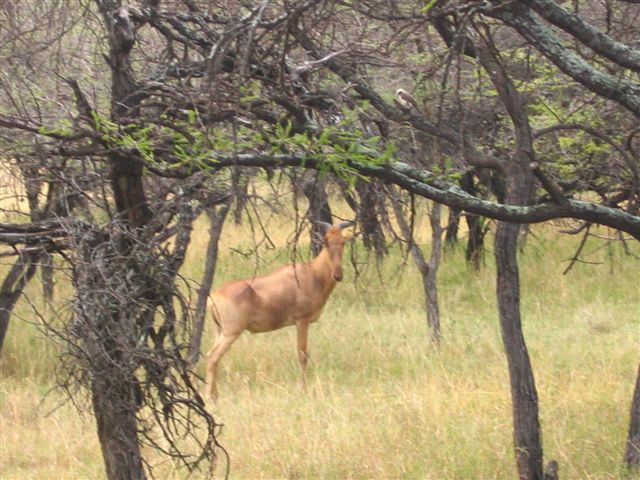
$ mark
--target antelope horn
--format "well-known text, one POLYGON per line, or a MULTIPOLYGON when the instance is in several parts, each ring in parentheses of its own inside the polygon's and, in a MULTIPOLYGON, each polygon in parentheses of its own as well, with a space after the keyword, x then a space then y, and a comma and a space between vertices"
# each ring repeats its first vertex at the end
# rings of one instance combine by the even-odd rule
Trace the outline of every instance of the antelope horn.
POLYGON ((338 226, 341 230, 349 227, 355 225, 355 221, 352 220, 350 221, 341 222, 338 226))
POLYGON ((316 223, 320 228, 321 226, 321 230, 323 233, 327 231, 327 229, 331 227, 332 225, 329 223, 322 221, 316 221, 316 223))

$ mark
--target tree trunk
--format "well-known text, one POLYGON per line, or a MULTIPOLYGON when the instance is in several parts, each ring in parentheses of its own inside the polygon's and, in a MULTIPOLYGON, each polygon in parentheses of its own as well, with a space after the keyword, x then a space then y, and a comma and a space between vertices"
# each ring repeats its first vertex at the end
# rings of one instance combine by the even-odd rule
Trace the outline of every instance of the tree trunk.
POLYGON ((430 217, 430 223, 432 231, 432 235, 431 254, 427 274, 424 279, 427 305, 427 318, 431 333, 431 338, 435 343, 439 343, 441 339, 440 314, 439 308, 437 284, 437 274, 440 263, 442 248, 442 240, 441 213, 442 206, 434 202, 430 217))
POLYGON ((142 182, 143 169, 141 164, 137 159, 125 157, 115 154, 110 157, 111 165, 111 182, 116 204, 117 211, 132 229, 140 228, 146 224, 153 215, 147 204, 142 182))
MULTIPOLYGON (((484 259, 484 239, 485 231, 482 226, 482 218, 474 214, 468 214, 465 216, 468 227, 468 237, 465 255, 467 263, 477 270, 481 267, 484 259)), ((466 172, 460 180, 460 184, 463 190, 472 195, 477 195, 478 191, 474 182, 474 172, 466 172)))
MULTIPOLYGON (((36 273, 36 266, 41 257, 39 252, 20 254, 16 261, 5 277, 0 288, 0 354, 1 354, 11 318, 12 311, 29 282, 36 273)), ((22 175, 22 179, 32 222, 43 219, 42 213, 48 211, 51 200, 51 196, 47 199, 47 203, 42 212, 39 208, 39 197, 43 184, 43 180, 37 167, 19 161, 18 166, 22 175)), ((49 190, 53 190, 53 184, 49 183, 49 190)))
POLYGON ((235 204, 233 212, 233 218, 236 225, 242 225, 242 215, 247 203, 248 197, 249 175, 251 174, 237 167, 232 170, 231 178, 232 182, 233 195, 235 199, 235 204))
POLYGON ((51 255, 43 256, 40 268, 41 274, 42 285, 43 295, 45 302, 50 304, 53 300, 54 292, 54 280, 53 276, 54 272, 53 267, 53 259, 51 255))
POLYGON ((627 440, 626 449, 624 457, 624 462, 629 468, 640 471, 640 365, 638 369, 633 396, 630 412, 630 421, 627 440))
POLYGON ((440 318, 437 285, 437 273, 441 256, 441 241, 442 229, 440 225, 441 205, 434 204, 430 217, 432 232, 431 257, 428 263, 425 258, 421 248, 415 243, 412 230, 405 217, 396 191, 390 190, 390 200, 397 222, 404 237, 409 244, 409 250, 421 275, 427 315, 427 324, 430 334, 431 341, 435 344, 439 344, 441 337, 440 318))
MULTIPOLYGON (((123 374, 118 369, 117 360, 107 359, 106 362, 115 362, 114 368, 105 369, 104 376, 92 384, 92 398, 99 438, 109 480, 144 479, 145 475, 139 446, 136 409, 122 403, 133 398, 135 384, 122 378, 123 374)), ((96 0, 108 34, 109 46, 108 64, 111 70, 111 120, 116 123, 124 123, 136 115, 139 104, 144 94, 137 85, 130 57, 136 38, 135 29, 127 7, 123 6, 121 0, 96 0)), ((113 151, 109 156, 111 186, 118 215, 133 233, 149 222, 153 215, 148 205, 142 180, 144 167, 138 158, 113 151)), ((96 354, 113 355, 107 339, 97 338, 96 354)), ((99 323, 113 323, 113 330, 125 332, 117 322, 123 322, 123 318, 110 318, 108 313, 105 318, 93 319, 99 323)), ((118 254, 125 258, 128 254, 128 246, 125 242, 118 246, 118 254)), ((134 319, 136 312, 132 311, 125 314, 134 319)))
MULTIPOLYGON (((517 257, 517 245, 520 225, 500 221, 497 227, 495 241, 495 253, 497 276, 497 296, 502 339, 507 359, 513 411, 514 445, 518 473, 521 480, 543 480, 543 454, 538 413, 538 400, 533 371, 522 329, 520 310, 520 290, 517 257)), ((524 105, 513 82, 508 75, 492 43, 478 42, 475 46, 480 61, 492 80, 513 123, 515 139, 515 149, 512 158, 502 166, 505 180, 505 194, 504 203, 508 205, 529 205, 533 190, 533 177, 530 165, 535 159, 531 129, 525 111, 524 105)), ((557 472, 557 464, 553 461, 553 470, 557 472)))
POLYGON ((333 218, 326 190, 325 183, 320 177, 318 172, 311 172, 314 177, 306 181, 303 180, 302 190, 307 199, 309 204, 308 217, 311 224, 311 244, 313 256, 317 256, 323 248, 322 233, 323 230, 318 221, 333 224, 333 218))
POLYGON ((123 381, 118 373, 112 372, 112 374, 96 380, 92 384, 92 403, 97 425, 97 430, 99 438, 107 476, 108 480, 142 480, 146 478, 143 466, 141 453, 138 438, 136 411, 135 407, 124 406, 123 402, 135 402, 136 394, 135 384, 123 381))
POLYGON ((448 248, 452 247, 457 244, 458 240, 458 235, 461 212, 461 210, 456 208, 450 207, 448 211, 449 213, 445 237, 445 247, 448 248))
POLYGON ((484 236, 485 232, 482 226, 482 218, 473 214, 467 214, 466 217, 468 228, 468 238, 465 256, 467 263, 472 266, 475 270, 479 270, 484 262, 484 236))
POLYGON ((207 301, 212 288, 217 261, 218 245, 224 222, 230 207, 230 200, 227 200, 223 205, 217 208, 213 207, 208 212, 210 222, 209 235, 209 240, 206 252, 206 258, 205 269, 200 287, 198 291, 195 317, 193 331, 190 341, 188 359, 190 364, 196 364, 200 355, 200 350, 206 315, 206 311, 207 301))
MULTIPOLYGON (((0 287, 0 354, 8 328, 12 311, 27 285, 36 273, 37 265, 40 264, 42 276, 43 295, 46 302, 51 302, 53 295, 53 259, 50 252, 31 252, 20 256, 10 270, 0 287)), ((56 182, 49 182, 48 187, 47 199, 42 209, 39 209, 38 197, 43 186, 43 182, 37 170, 24 165, 20 164, 23 183, 29 206, 30 214, 32 221, 43 220, 54 217, 65 217, 69 215, 64 196, 60 195, 56 182)))
POLYGON ((384 233, 378 215, 377 208, 379 204, 378 196, 375 187, 375 183, 357 180, 355 186, 359 196, 358 217, 362 233, 363 243, 366 248, 375 252, 377 258, 382 258, 387 252, 384 233))
POLYGON ((26 286, 36 272, 36 265, 39 255, 33 255, 27 254, 18 259, 6 275, 0 288, 0 355, 2 351, 4 341, 8 328, 12 311, 26 286))
POLYGON ((519 225, 510 223, 500 222, 497 227, 495 243, 495 255, 497 267, 497 293, 502 339, 508 363, 511 393, 514 428, 514 446, 520 480, 541 480, 543 476, 543 456, 538 411, 538 399, 532 367, 523 334, 520 314, 519 277, 517 261, 517 244, 519 225))

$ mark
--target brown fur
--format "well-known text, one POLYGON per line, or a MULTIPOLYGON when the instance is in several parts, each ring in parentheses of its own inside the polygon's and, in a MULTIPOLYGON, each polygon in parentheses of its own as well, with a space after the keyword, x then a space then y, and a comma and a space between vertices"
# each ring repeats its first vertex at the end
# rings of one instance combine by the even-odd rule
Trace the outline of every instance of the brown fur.
POLYGON ((315 259, 307 263, 287 265, 269 274, 249 279, 232 282, 221 287, 210 296, 209 303, 216 327, 216 337, 213 346, 207 356, 207 394, 212 400, 217 398, 216 378, 217 366, 221 358, 243 331, 247 330, 252 333, 266 332, 296 324, 297 335, 298 358, 302 371, 302 381, 304 386, 306 375, 306 367, 308 359, 307 346, 308 329, 310 324, 319 318, 326 301, 336 285, 342 278, 342 257, 344 245, 351 237, 341 235, 344 225, 328 226, 324 238, 324 248, 315 259))

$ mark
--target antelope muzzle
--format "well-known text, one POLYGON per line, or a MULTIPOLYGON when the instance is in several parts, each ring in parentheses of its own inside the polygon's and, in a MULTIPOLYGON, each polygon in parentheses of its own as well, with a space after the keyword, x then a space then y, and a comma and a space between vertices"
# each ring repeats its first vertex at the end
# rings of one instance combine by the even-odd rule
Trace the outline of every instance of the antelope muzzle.
POLYGON ((343 278, 343 272, 341 267, 336 267, 333 273, 333 277, 336 281, 340 282, 343 278))

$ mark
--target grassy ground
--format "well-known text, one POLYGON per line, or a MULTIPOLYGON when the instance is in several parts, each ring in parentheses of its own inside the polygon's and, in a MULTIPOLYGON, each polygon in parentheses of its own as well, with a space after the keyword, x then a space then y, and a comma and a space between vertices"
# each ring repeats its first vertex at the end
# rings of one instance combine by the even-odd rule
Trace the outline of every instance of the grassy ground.
MULTIPOLYGON (((349 264, 320 321, 312 327, 310 337, 311 362, 308 392, 299 389, 294 328, 255 336, 243 334, 222 362, 219 388, 221 397, 213 412, 224 425, 220 439, 231 456, 231 479, 506 479, 515 478, 508 381, 496 315, 492 259, 489 252, 486 268, 476 273, 467 270, 460 250, 447 253, 439 278, 444 341, 438 350, 428 344, 420 280, 412 264, 405 265, 396 251, 379 268, 359 250, 359 279, 349 264)), ((558 459, 563 479, 615 479, 624 476, 620 466, 640 345, 640 261, 624 255, 619 246, 608 248, 595 239, 588 244, 589 260, 603 264, 578 264, 566 275, 561 275, 580 239, 556 235, 549 226, 535 227, 521 256, 523 322, 539 391, 545 457, 558 459)), ((50 391, 57 350, 40 333, 26 301, 21 303, 10 329, 1 362, 0 405, 0 475, 1 479, 103 478, 100 450, 88 404, 80 398, 81 413, 68 404, 59 407, 60 393, 50 391)), ((230 249, 249 249, 247 227, 227 225, 223 235, 220 264, 216 284, 256 272, 256 261, 230 249)), ((282 247, 292 226, 271 224, 277 249, 265 252, 259 271, 266 271, 289 258, 282 247)), ((197 230, 184 273, 198 279, 203 266, 202 255, 206 242, 203 222, 197 230)), ((158 478, 183 478, 186 472, 176 471, 162 457, 149 451, 149 458, 158 463, 158 478)), ((68 287, 60 284, 59 301, 70 294, 68 287)), ((38 302, 37 288, 30 288, 30 298, 38 302)))

